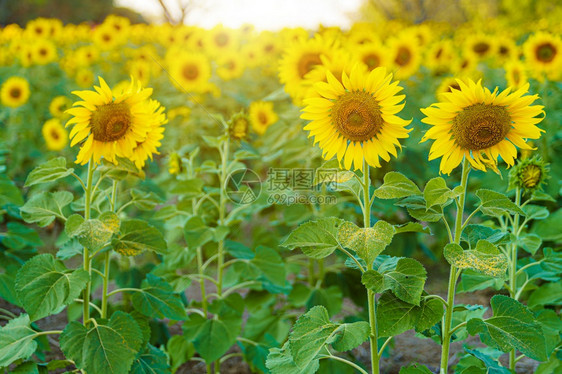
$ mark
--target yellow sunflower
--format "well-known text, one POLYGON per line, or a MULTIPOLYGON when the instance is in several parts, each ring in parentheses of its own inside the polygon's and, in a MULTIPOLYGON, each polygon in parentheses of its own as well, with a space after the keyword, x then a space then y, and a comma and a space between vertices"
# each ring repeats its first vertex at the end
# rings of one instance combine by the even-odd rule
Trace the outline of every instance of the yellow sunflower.
POLYGON ((388 66, 390 61, 388 60, 389 53, 388 49, 380 43, 367 43, 352 49, 352 52, 356 58, 360 60, 367 68, 369 71, 373 70, 378 67, 388 66))
POLYGON ((67 122, 66 127, 73 125, 70 135, 71 145, 82 144, 75 163, 84 165, 92 159, 94 163, 100 163, 102 157, 115 164, 117 156, 132 159, 137 144, 145 142, 148 135, 154 123, 158 121, 160 114, 148 100, 152 92, 150 88, 144 89, 133 81, 127 90, 119 94, 114 93, 104 80, 99 76, 100 87, 94 86, 95 91, 76 91, 72 92, 83 100, 74 103, 74 107, 66 111, 74 117, 67 122))
POLYGON ((62 96, 57 96, 53 99, 49 105, 49 111, 53 117, 61 119, 66 117, 65 111, 70 108, 72 104, 71 100, 68 97, 60 95, 62 96))
POLYGON ((436 91, 436 96, 439 98, 440 95, 444 93, 451 92, 453 88, 459 90, 460 88, 456 78, 452 77, 446 77, 444 78, 443 78, 436 91))
POLYGON ((202 54, 197 53, 177 52, 179 53, 170 54, 168 58, 172 81, 180 90, 184 90, 188 92, 203 93, 209 91, 209 80, 211 77, 211 66, 207 57, 202 54))
POLYGON ((250 122, 250 118, 244 112, 239 112, 231 117, 228 123, 228 131, 231 139, 236 140, 242 140, 248 137, 249 133, 250 122))
POLYGON ((245 68, 243 61, 240 57, 238 53, 234 53, 226 53, 217 58, 217 62, 218 66, 216 70, 217 75, 223 80, 226 81, 238 78, 243 75, 245 68))
POLYGON ((407 78, 416 73, 419 67, 421 58, 419 48, 411 34, 407 33, 403 33, 396 38, 390 40, 388 46, 389 46, 391 59, 396 72, 395 74, 397 78, 402 79, 407 78))
POLYGON ((25 79, 20 77, 11 77, 6 80, 2 85, 0 92, 0 100, 2 104, 6 106, 15 108, 20 106, 26 103, 29 98, 30 94, 29 82, 25 79))
POLYGON ((94 80, 94 76, 92 71, 86 68, 81 68, 76 72, 75 79, 75 80, 78 85, 79 86, 84 88, 88 87, 92 85, 94 80))
POLYGON ((42 128, 42 134, 45 140, 48 150, 59 151, 65 148, 68 142, 68 133, 62 125, 58 118, 53 118, 45 122, 42 128))
POLYGON ((252 103, 249 108, 249 115, 252 127, 256 133, 260 135, 264 134, 269 126, 278 121, 279 117, 275 112, 273 106, 273 102, 268 102, 258 101, 252 103))
POLYGON ((490 56, 494 53, 495 49, 495 44, 494 40, 491 36, 483 34, 470 35, 466 40, 464 46, 466 54, 471 54, 477 58, 482 59, 486 58, 490 56))
POLYGON ((443 101, 421 110, 427 116, 421 121, 432 126, 422 138, 422 142, 435 138, 430 150, 429 161, 441 157, 440 171, 448 175, 466 157, 474 169, 485 171, 487 167, 496 168, 498 155, 511 167, 517 155, 517 148, 530 149, 525 139, 538 139, 543 131, 535 125, 544 119, 537 116, 543 113, 543 106, 531 105, 539 95, 522 96, 528 91, 528 83, 513 93, 510 87, 498 94, 497 89, 492 92, 481 85, 481 81, 476 82, 468 79, 464 81, 457 80, 461 90, 453 89, 451 93, 442 93, 443 101))
POLYGON ((323 151, 322 155, 327 161, 335 156, 348 169, 362 169, 364 160, 373 167, 381 167, 379 158, 390 161, 389 153, 397 157, 396 146, 400 148, 399 138, 407 138, 410 130, 405 128, 411 122, 395 116, 405 105, 400 103, 406 95, 396 95, 402 89, 396 81, 391 83, 392 74, 388 74, 383 66, 368 73, 357 65, 352 68, 349 76, 343 71, 341 79, 343 84, 329 72, 327 72, 327 83, 321 82, 315 84, 315 88, 320 97, 305 99, 306 106, 300 118, 312 121, 304 127, 323 151))
POLYGON ((159 154, 157 148, 161 146, 160 140, 164 137, 163 133, 164 133, 165 128, 162 126, 168 122, 164 113, 165 108, 157 101, 151 99, 148 103, 148 113, 151 113, 151 120, 150 127, 144 140, 136 143, 136 145, 133 149, 132 155, 130 159, 133 161, 138 169, 142 169, 144 167, 145 163, 148 158, 152 159, 153 154, 159 154))
POLYGON ((453 62, 455 57, 454 52, 453 45, 451 41, 447 39, 436 42, 429 46, 425 54, 425 64, 434 74, 438 75, 446 73, 451 71, 451 66, 453 62))
POLYGON ((51 41, 47 40, 39 40, 32 45, 32 58, 34 63, 38 65, 44 65, 54 61, 58 58, 56 47, 51 41))
POLYGON ((515 87, 520 87, 527 83, 528 79, 526 65, 522 62, 518 60, 513 60, 505 63, 505 76, 508 86, 515 87))
POLYGON ((535 73, 536 78, 541 78, 542 73, 545 73, 549 76, 555 76, 560 74, 560 68, 562 68, 562 41, 559 36, 544 32, 537 32, 526 41, 523 46, 525 59, 530 68, 535 73))

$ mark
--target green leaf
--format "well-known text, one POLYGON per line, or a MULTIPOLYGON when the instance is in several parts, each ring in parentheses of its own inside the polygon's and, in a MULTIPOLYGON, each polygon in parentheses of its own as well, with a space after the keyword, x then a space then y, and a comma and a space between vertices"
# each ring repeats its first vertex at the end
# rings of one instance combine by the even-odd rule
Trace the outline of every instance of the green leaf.
POLYGON ((406 367, 402 367, 399 372, 399 374, 433 374, 433 372, 429 370, 426 366, 419 364, 415 363, 406 367))
POLYGON ((170 367, 167 362, 167 358, 166 354, 162 351, 149 344, 148 344, 144 351, 136 357, 133 363, 129 374, 170 374, 170 367))
POLYGON ((534 223, 532 227, 532 232, 542 238, 543 241, 553 241, 560 242, 562 239, 562 225, 558 224, 562 221, 562 209, 558 209, 558 210, 554 212, 547 218, 543 220, 534 223))
POLYGON ((420 196, 410 196, 394 204, 395 205, 406 208, 409 214, 414 218, 421 221, 428 222, 436 222, 440 220, 443 216, 443 211, 442 207, 438 205, 431 207, 427 210, 426 205, 424 198, 420 196))
POLYGON ((374 196, 381 199, 391 199, 402 198, 415 195, 421 195, 421 192, 415 183, 399 172, 388 172, 384 177, 384 184, 374 191, 374 196))
POLYGON ((344 221, 338 218, 330 217, 328 218, 322 218, 316 221, 310 221, 300 225, 297 229, 293 230, 289 236, 281 245, 286 247, 292 250, 299 247, 305 255, 317 259, 321 259, 331 254, 338 246, 338 230, 344 221))
POLYGON ((310 294, 309 298, 306 302, 307 309, 310 309, 315 306, 320 305, 324 306, 328 311, 329 315, 332 316, 340 312, 342 305, 343 297, 341 289, 337 285, 333 285, 326 288, 314 288, 310 294))
POLYGON ((159 196, 152 192, 146 192, 136 189, 131 189, 130 193, 132 204, 139 209, 147 211, 153 210, 157 205, 162 203, 163 201, 159 196))
POLYGON ((544 257, 541 261, 540 265, 544 270, 558 274, 562 274, 562 251, 556 251, 551 248, 545 248, 543 251, 544 257))
POLYGON ((183 335, 174 335, 168 340, 167 345, 167 352, 170 358, 171 370, 175 373, 178 368, 191 359, 195 353, 195 349, 192 343, 187 340, 183 335))
POLYGON ((341 226, 338 232, 338 238, 343 246, 353 250, 368 264, 372 263, 379 254, 390 244, 395 233, 395 227, 385 221, 378 220, 373 227, 367 228, 360 228, 352 222, 344 222, 341 226))
POLYGON ((198 331, 193 342, 196 350, 206 362, 210 363, 221 357, 236 341, 236 337, 223 321, 216 319, 210 319, 205 321, 198 331))
POLYGON ((120 225, 120 221, 117 215, 112 212, 105 212, 96 219, 85 220, 79 215, 75 214, 69 217, 65 226, 65 231, 70 238, 76 237, 80 243, 94 253, 101 249, 109 242, 112 237, 119 229, 120 225))
POLYGON ((475 192, 481 202, 480 205, 482 213, 487 215, 496 217, 500 217, 507 213, 510 214, 518 214, 525 217, 525 212, 514 203, 505 195, 491 190, 485 189, 481 189, 475 192))
POLYGON ((187 317, 183 304, 179 295, 174 293, 172 287, 166 282, 160 278, 154 275, 149 273, 146 277, 141 286, 142 292, 134 292, 132 298, 132 302, 135 309, 146 316, 152 318, 158 318, 162 319, 167 318, 173 320, 183 320, 187 317))
POLYGON ((28 223, 36 223, 42 227, 49 225, 56 217, 65 218, 62 209, 73 201, 74 198, 71 192, 65 191, 58 191, 56 192, 43 192, 32 197, 20 210, 23 219, 28 223))
POLYGON ((91 373, 128 374, 140 348, 143 340, 141 331, 134 319, 127 313, 117 311, 111 317, 109 321, 103 320, 90 324, 88 328, 78 322, 74 321, 67 325, 60 337, 60 346, 66 357, 73 360, 78 368, 91 373))
POLYGON ((369 270, 362 274, 362 283, 368 288, 372 290, 376 293, 381 293, 386 290, 390 290, 401 300, 411 304, 419 305, 421 296, 427 275, 423 266, 416 260, 409 258, 401 258, 396 261, 396 258, 390 258, 381 264, 377 270, 369 270))
POLYGON ((432 326, 440 320, 444 312, 443 307, 440 301, 426 296, 421 299, 420 306, 407 303, 399 299, 391 293, 387 291, 382 294, 378 301, 377 312, 378 320, 379 336, 393 336, 398 335, 412 328, 416 328, 416 331, 424 331, 432 326))
POLYGON ((423 194, 424 198, 426 202, 426 207, 429 208, 435 205, 444 205, 449 199, 453 197, 453 191, 447 187, 446 182, 443 178, 437 177, 428 181, 424 189, 423 194))
POLYGON ((370 326, 368 322, 362 321, 357 322, 341 324, 335 331, 336 337, 335 341, 332 343, 332 347, 336 350, 341 352, 348 351, 357 347, 369 338, 370 330, 370 326))
POLYGON ((256 266, 261 272, 263 277, 273 284, 281 286, 285 285, 286 277, 285 265, 282 258, 276 250, 263 246, 258 246, 255 251, 255 256, 250 260, 250 264, 256 266))
POLYGON ((121 222, 121 224, 119 237, 113 239, 111 243, 114 249, 119 252, 140 252, 146 250, 157 252, 155 253, 165 254, 167 250, 167 245, 160 231, 143 220, 132 219, 121 222))
POLYGON ((29 316, 27 314, 23 314, 18 317, 9 321, 5 326, 0 328, 0 367, 5 367, 20 359, 27 359, 34 353, 37 347, 37 343, 33 340, 37 333, 31 329, 29 316))
POLYGON ((63 157, 58 157, 42 164, 38 166, 29 174, 27 178, 24 186, 29 187, 41 183, 51 182, 64 177, 70 175, 74 172, 74 168, 66 168, 66 159, 63 157))
POLYGON ((0 298, 2 298, 6 301, 17 306, 22 307, 21 303, 20 303, 15 290, 15 274, 11 273, 0 273, 0 298))
POLYGON ((525 213, 528 220, 542 220, 548 218, 549 214, 550 214, 547 208, 546 207, 530 204, 528 204, 522 208, 525 213))
POLYGON ((497 278, 475 272, 474 270, 467 269, 462 272, 461 276, 461 280, 457 288, 457 292, 461 293, 466 292, 473 292, 478 290, 482 290, 487 288, 491 288, 497 290, 501 289, 504 283, 504 280, 500 278, 497 278))
POLYGON ((181 195, 185 199, 190 199, 198 196, 202 194, 202 188, 205 182, 201 179, 189 179, 185 180, 178 180, 176 185, 174 185, 170 192, 172 193, 181 195))
POLYGON ((473 356, 482 361, 487 369, 487 373, 494 374, 508 374, 512 373, 508 368, 502 367, 498 360, 483 352, 479 349, 475 349, 473 350, 465 347, 466 351, 473 356))
POLYGON ((19 222, 8 222, 7 225, 8 231, 0 234, 0 240, 3 246, 8 248, 17 250, 22 249, 29 247, 33 248, 41 246, 43 244, 37 232, 31 228, 19 222))
POLYGON ((468 332, 472 335, 480 334, 481 341, 489 346, 497 348, 505 352, 508 352, 513 349, 517 349, 527 356, 540 361, 547 360, 545 344, 545 339, 542 333, 541 325, 536 321, 532 313, 522 304, 515 300, 503 295, 496 295, 491 298, 490 302, 493 312, 493 317, 484 320, 475 318, 469 320, 467 326, 468 332))
POLYGON ((18 297, 32 321, 45 317, 58 311, 62 306, 70 304, 80 293, 84 289, 89 278, 88 273, 82 269, 78 269, 73 271, 67 269, 60 261, 56 261, 51 254, 42 254, 34 257, 25 263, 17 273, 15 286, 18 297))
POLYGON ((267 358, 266 365, 271 372, 271 374, 312 374, 316 373, 319 367, 319 360, 317 359, 311 360, 306 366, 301 368, 294 362, 289 345, 289 342, 286 342, 281 349, 277 348, 272 348, 267 358))
POLYGON ((194 250, 213 240, 214 236, 213 234, 213 230, 207 226, 199 216, 191 216, 186 222, 184 228, 184 235, 187 245, 188 249, 194 250))
POLYGON ((479 240, 475 250, 465 250, 459 245, 455 243, 447 244, 444 249, 444 256, 450 264, 460 269, 471 269, 483 274, 495 277, 504 277, 507 269, 507 259, 503 253, 502 255, 495 246, 486 240, 479 240))
POLYGON ((8 204, 13 204, 17 206, 20 206, 24 204, 24 200, 22 195, 19 189, 14 182, 10 180, 6 175, 0 175, 0 208, 8 204))
POLYGON ((528 300, 528 306, 533 309, 540 306, 549 305, 562 305, 562 283, 559 279, 559 281, 552 283, 546 283, 542 285, 531 293, 528 300))
POLYGON ((422 224, 414 222, 407 222, 407 223, 400 225, 394 225, 395 229, 395 234, 410 232, 417 232, 427 234, 431 234, 431 229, 427 226, 423 226, 422 224))
POLYGON ((134 176, 140 178, 144 178, 145 176, 144 171, 138 169, 132 161, 127 158, 123 157, 117 157, 117 163, 113 163, 106 160, 102 160, 102 165, 98 167, 98 171, 103 175, 113 180, 122 180, 129 176, 134 176))
POLYGON ((519 246, 529 253, 533 255, 535 254, 540 247, 542 243, 542 240, 538 235, 534 234, 523 234, 525 235, 520 235, 517 241, 518 246, 519 246))
POLYGON ((339 326, 330 322, 327 309, 322 306, 316 306, 297 319, 289 338, 289 346, 294 363, 300 368, 307 368, 326 344, 331 344, 336 341, 335 332, 339 326))

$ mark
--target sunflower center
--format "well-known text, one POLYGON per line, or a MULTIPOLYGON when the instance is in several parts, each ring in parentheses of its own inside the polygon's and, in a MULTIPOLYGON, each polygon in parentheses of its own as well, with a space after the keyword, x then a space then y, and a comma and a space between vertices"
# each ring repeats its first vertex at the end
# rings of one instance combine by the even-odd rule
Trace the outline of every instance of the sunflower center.
POLYGON ((261 112, 258 114, 258 118, 259 122, 265 125, 266 124, 268 119, 267 120, 267 115, 265 113, 261 112))
POLYGON ((490 46, 488 43, 484 42, 477 42, 473 47, 473 51, 480 56, 481 56, 487 53, 490 48, 490 46))
POLYGON ((17 99, 21 97, 22 93, 21 89, 18 87, 13 87, 9 92, 11 97, 15 99, 17 99))
POLYGON ((199 74, 199 70, 197 66, 193 64, 188 64, 183 67, 182 72, 183 77, 188 80, 193 80, 197 78, 199 74))
POLYGON ((399 66, 403 66, 408 64, 411 58, 411 53, 409 49, 405 47, 400 47, 397 52, 395 59, 395 63, 399 65, 399 66))
POLYGON ((369 70, 373 70, 375 68, 379 66, 380 62, 380 57, 375 54, 371 54, 373 53, 366 55, 363 59, 363 61, 367 66, 369 70))
POLYGON ((219 33, 221 34, 216 35, 215 40, 216 45, 221 47, 227 45, 229 40, 229 39, 228 35, 224 33, 219 33))
POLYGON ((452 130, 455 140, 460 147, 471 150, 480 150, 494 146, 503 140, 511 128, 512 124, 511 118, 506 108, 501 106, 482 104, 475 104, 465 108, 453 119, 452 130))
POLYGON ((47 55, 47 50, 43 48, 42 47, 39 51, 39 53, 42 57, 43 56, 47 55))
POLYGON ((131 114, 129 105, 124 102, 119 103, 110 103, 98 107, 91 117, 92 131, 95 140, 103 142, 109 142, 118 140, 124 136, 131 124, 131 114))
POLYGON ((499 54, 502 56, 507 56, 509 53, 509 48, 505 46, 500 46, 499 50, 499 54))
POLYGON ((298 63, 298 72, 300 77, 303 78, 306 74, 312 70, 315 65, 318 65, 322 63, 320 56, 318 53, 305 53, 300 59, 298 63))
POLYGON ((544 62, 551 62, 554 58, 557 52, 556 48, 553 44, 549 43, 545 43, 538 46, 537 45, 536 52, 536 56, 539 61, 544 62))
POLYGON ((58 132, 54 129, 52 130, 51 131, 51 137, 55 140, 59 140, 60 137, 58 132))
POLYGON ((353 91, 345 94, 336 100, 332 109, 332 114, 333 123, 341 134, 347 139, 351 141, 367 141, 381 131, 383 125, 383 121, 378 101, 369 93, 361 91, 353 91))

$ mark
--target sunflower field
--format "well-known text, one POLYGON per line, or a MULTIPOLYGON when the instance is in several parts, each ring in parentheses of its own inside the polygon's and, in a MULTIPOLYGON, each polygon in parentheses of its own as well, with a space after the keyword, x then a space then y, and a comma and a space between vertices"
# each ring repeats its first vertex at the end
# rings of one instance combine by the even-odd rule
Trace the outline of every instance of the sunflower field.
POLYGON ((503 0, 493 17, 483 17, 469 5, 463 21, 367 12, 380 1, 365 2, 361 17, 349 27, 285 28, 278 31, 259 31, 250 24, 236 29, 218 25, 210 29, 188 24, 139 23, 123 16, 109 15, 101 22, 70 23, 59 19, 37 17, 25 23, 0 25, 0 373, 164 374, 169 373, 260 373, 283 374, 340 373, 465 374, 562 373, 562 208, 562 167, 557 158, 562 155, 562 6, 558 1, 503 0))

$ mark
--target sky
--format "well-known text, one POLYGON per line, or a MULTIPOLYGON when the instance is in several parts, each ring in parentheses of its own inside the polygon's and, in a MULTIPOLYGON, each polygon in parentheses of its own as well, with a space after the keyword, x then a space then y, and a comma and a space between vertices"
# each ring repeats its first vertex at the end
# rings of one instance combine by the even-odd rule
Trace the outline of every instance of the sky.
MULTIPOLYGON (((350 14, 356 12, 363 0, 191 0, 196 6, 187 18, 186 23, 192 24, 207 28, 220 24, 229 27, 235 28, 248 23, 252 24, 259 30, 278 30, 284 27, 290 27, 301 26, 307 28, 316 28, 320 23, 326 26, 339 26, 347 29, 351 23, 350 14)), ((155 22, 164 21, 162 9, 157 0, 115 0, 116 5, 130 8, 144 15, 147 20, 155 22)), ((177 2, 190 0, 163 0, 167 5, 172 13, 178 11, 177 2)))

